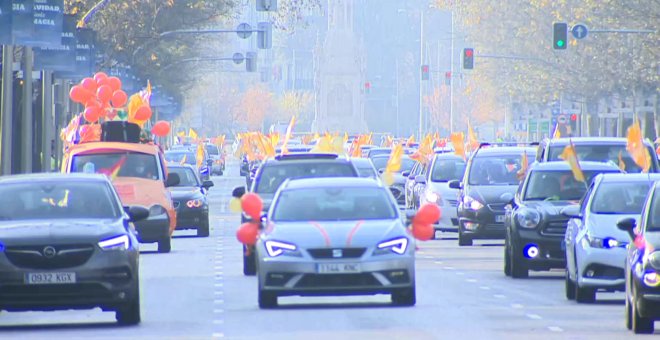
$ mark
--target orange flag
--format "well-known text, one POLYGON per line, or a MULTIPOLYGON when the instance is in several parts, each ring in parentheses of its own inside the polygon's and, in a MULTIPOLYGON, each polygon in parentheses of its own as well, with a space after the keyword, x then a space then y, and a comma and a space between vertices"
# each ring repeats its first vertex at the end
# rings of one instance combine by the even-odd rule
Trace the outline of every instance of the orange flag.
POLYGON ((572 140, 564 149, 562 153, 559 157, 569 163, 571 170, 576 181, 580 181, 581 182, 586 183, 586 180, 581 168, 579 162, 572 140))
POLYGON ((458 132, 456 133, 452 133, 450 136, 450 141, 451 141, 453 145, 455 150, 455 154, 462 157, 464 159, 466 159, 465 144, 464 140, 465 138, 463 133, 462 132, 458 132))
POLYGON ((643 138, 639 122, 636 118, 634 122, 628 129, 627 134, 627 144, 626 149, 629 153, 636 164, 642 168, 642 172, 648 173, 651 163, 651 159, 648 151, 646 147, 643 142, 643 138))
POLYGON ((471 152, 475 151, 479 146, 479 142, 475 132, 474 131, 469 121, 469 119, 467 123, 468 127, 468 150, 471 152))

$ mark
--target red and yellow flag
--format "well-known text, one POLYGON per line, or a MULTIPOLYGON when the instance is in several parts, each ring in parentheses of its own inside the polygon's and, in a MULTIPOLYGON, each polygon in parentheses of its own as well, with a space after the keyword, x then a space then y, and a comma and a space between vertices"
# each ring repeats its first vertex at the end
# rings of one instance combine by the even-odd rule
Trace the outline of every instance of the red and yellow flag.
POLYGON ((529 165, 528 156, 526 152, 523 152, 521 160, 521 168, 516 174, 519 181, 521 181, 525 178, 529 165))
POLYGON ((403 152, 403 145, 399 144, 394 147, 391 153, 389 158, 385 169, 382 175, 382 178, 385 184, 389 186, 394 183, 394 173, 398 172, 401 169, 403 152))
POLYGON ((475 132, 474 131, 469 121, 469 119, 467 123, 468 127, 468 149, 470 152, 474 152, 478 148, 480 143, 479 142, 475 132))
POLYGON ((564 149, 562 153, 559 157, 564 160, 568 162, 572 172, 575 179, 576 180, 581 182, 586 183, 586 180, 581 168, 579 162, 575 148, 571 140, 571 142, 564 149))

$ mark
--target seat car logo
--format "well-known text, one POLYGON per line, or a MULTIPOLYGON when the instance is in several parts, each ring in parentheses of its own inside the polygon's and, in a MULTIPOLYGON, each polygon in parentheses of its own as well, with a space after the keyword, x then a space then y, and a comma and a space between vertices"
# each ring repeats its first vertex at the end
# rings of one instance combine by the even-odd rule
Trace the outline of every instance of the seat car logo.
POLYGON ((48 258, 52 258, 56 256, 57 254, 57 252, 55 248, 51 246, 46 246, 43 250, 42 252, 45 257, 48 258))
POLYGON ((333 254, 333 258, 339 258, 343 257, 343 253, 342 249, 333 249, 332 256, 333 254))

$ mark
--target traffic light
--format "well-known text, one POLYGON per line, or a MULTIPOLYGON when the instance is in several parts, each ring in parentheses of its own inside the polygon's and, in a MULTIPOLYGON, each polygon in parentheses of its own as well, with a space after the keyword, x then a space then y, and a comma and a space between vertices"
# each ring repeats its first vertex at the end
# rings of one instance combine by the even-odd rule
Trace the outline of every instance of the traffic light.
POLYGON ((422 65, 421 68, 421 76, 422 80, 429 80, 429 65, 422 65))
POLYGON ((446 72, 445 73, 445 85, 451 85, 451 79, 452 75, 450 71, 446 72))
POLYGON ((474 52, 473 48, 464 48, 463 51, 463 69, 467 69, 469 70, 473 69, 474 65, 474 52))
POLYGON ((568 40, 568 23, 553 23, 553 49, 559 50, 563 50, 567 48, 568 40))
POLYGON ((371 89, 371 83, 369 82, 365 82, 364 85, 364 90, 365 94, 369 94, 371 89))
POLYGON ((568 132, 569 136, 575 136, 576 131, 578 131, 578 125, 577 127, 578 121, 578 115, 576 114, 571 114, 570 117, 569 127, 569 131, 568 132))
POLYGON ((257 44, 259 49, 268 49, 272 48, 272 23, 268 22, 259 22, 258 25, 257 44))

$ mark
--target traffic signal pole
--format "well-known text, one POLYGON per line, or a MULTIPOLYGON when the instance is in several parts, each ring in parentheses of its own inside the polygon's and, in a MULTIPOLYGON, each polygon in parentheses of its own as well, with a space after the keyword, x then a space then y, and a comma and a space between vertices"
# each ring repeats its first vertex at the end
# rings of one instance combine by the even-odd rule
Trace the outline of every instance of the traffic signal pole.
POLYGON ((12 149, 13 105, 13 45, 3 45, 2 64, 2 123, 0 126, 0 147, 1 151, 0 164, 2 175, 10 175, 12 171, 12 149))

